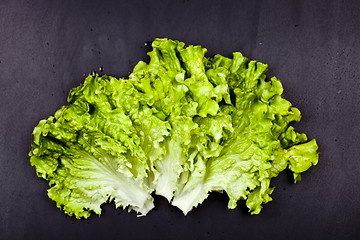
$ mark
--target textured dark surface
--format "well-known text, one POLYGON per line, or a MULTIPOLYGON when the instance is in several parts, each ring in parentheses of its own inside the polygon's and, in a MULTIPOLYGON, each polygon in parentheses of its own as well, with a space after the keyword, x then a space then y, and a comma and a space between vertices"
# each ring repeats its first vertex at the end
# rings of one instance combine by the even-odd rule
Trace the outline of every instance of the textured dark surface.
POLYGON ((360 32, 359 3, 348 1, 187 1, 42 1, 0 1, 0 8, 0 186, 0 239, 107 239, 225 239, 355 239, 360 233, 360 140, 360 93, 360 32), (272 195, 274 201, 265 205, 260 215, 250 216, 241 205, 237 210, 227 210, 227 196, 218 193, 212 195, 199 207, 184 217, 180 211, 168 204, 164 198, 155 198, 156 210, 152 211, 145 217, 137 218, 135 214, 114 208, 114 204, 106 204, 101 217, 94 215, 89 220, 77 220, 64 214, 46 195, 47 182, 37 177, 27 155, 30 149, 31 133, 39 120, 51 115, 66 102, 67 91, 84 81, 83 75, 103 67, 103 73, 120 77, 126 75, 139 60, 147 59, 146 52, 151 49, 143 44, 157 37, 166 37, 181 40, 188 44, 200 44, 208 49, 208 56, 219 53, 229 57, 233 51, 240 51, 246 56, 269 64, 269 76, 275 75, 283 81, 285 97, 301 110, 304 119, 296 125, 297 130, 307 133, 310 138, 317 138, 321 153, 319 164, 303 174, 303 181, 297 184, 291 183, 289 174, 285 172, 271 183, 277 187, 272 195))

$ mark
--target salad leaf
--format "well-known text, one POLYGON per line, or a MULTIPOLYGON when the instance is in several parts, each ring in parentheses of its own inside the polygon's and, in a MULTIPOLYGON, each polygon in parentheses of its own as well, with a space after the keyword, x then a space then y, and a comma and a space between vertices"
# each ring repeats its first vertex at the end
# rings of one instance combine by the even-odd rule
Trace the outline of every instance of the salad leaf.
POLYGON ((101 214, 101 204, 114 200, 116 206, 134 210, 144 216, 154 207, 152 194, 162 195, 185 214, 204 201, 211 191, 225 191, 229 198, 228 208, 236 208, 238 200, 245 200, 250 212, 258 215, 263 204, 272 200, 270 196, 274 189, 270 186, 271 180, 288 167, 293 173, 295 182, 301 181, 301 174, 318 161, 317 145, 315 139, 308 141, 305 133, 297 133, 290 123, 301 119, 300 111, 282 97, 283 89, 281 82, 276 78, 266 79, 267 65, 256 61, 251 61, 238 52, 233 53, 232 59, 223 56, 205 57, 206 49, 199 46, 186 46, 181 42, 168 39, 154 39, 149 63, 140 61, 128 78, 116 78, 97 74, 87 77, 83 84, 71 90, 68 99, 69 105, 63 107, 52 116, 39 122, 33 132, 34 139, 30 153, 30 161, 38 176, 49 181, 48 196, 57 203, 58 207, 76 218, 89 217, 91 213, 101 214))

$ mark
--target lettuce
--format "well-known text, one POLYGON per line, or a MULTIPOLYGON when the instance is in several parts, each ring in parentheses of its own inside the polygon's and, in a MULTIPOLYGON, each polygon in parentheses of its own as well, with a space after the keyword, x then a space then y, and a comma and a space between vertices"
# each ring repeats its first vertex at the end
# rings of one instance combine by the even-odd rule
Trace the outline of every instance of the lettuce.
POLYGON ((301 120, 300 111, 282 97, 283 89, 280 81, 276 78, 266 79, 267 65, 256 61, 251 61, 238 52, 233 53, 232 59, 217 54, 211 58, 205 57, 206 49, 199 46, 186 46, 181 42, 168 39, 155 39, 152 44, 153 50, 149 53, 150 63, 140 61, 127 79, 95 74, 87 77, 83 84, 71 90, 68 99, 69 105, 63 107, 52 116, 39 122, 33 132, 34 139, 30 153, 30 161, 38 176, 49 181, 48 196, 66 213, 77 218, 88 218, 92 211, 100 215, 102 203, 114 201, 116 206, 135 211, 144 216, 154 207, 152 194, 162 195, 185 214, 205 200, 211 191, 225 191, 229 198, 228 208, 236 208, 238 200, 243 199, 252 214, 259 214, 263 204, 272 200, 270 196, 274 189, 270 184, 271 179, 287 168, 293 172, 295 183, 301 180, 301 174, 318 161, 317 145, 315 140, 308 141, 305 134, 296 132, 288 123, 301 120))

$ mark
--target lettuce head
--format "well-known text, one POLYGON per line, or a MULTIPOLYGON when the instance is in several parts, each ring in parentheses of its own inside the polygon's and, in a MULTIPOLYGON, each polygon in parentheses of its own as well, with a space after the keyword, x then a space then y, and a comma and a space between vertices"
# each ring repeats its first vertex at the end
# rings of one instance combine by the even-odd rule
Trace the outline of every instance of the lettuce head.
POLYGON ((205 57, 206 49, 200 46, 187 46, 182 42, 165 39, 155 39, 152 44, 149 64, 141 60, 127 78, 93 75, 87 77, 83 84, 71 90, 68 97, 69 104, 61 108, 52 116, 39 122, 33 132, 34 140, 31 145, 30 158, 31 165, 35 167, 37 175, 49 182, 48 196, 66 213, 77 218, 88 218, 92 212, 101 215, 101 204, 112 201, 116 206, 135 211, 144 216, 154 207, 153 194, 161 195, 185 214, 204 201, 212 190, 224 192, 229 196, 228 208, 234 209, 240 199, 244 200, 251 214, 259 214, 263 204, 273 200, 270 196, 274 189, 270 183, 282 170, 289 169, 293 172, 295 182, 301 181, 301 173, 318 163, 317 143, 314 139, 309 141, 304 133, 298 133, 289 123, 301 120, 300 111, 282 97, 283 89, 281 82, 276 78, 266 79, 267 65, 256 61, 252 61, 236 51, 231 58, 219 55, 205 57))

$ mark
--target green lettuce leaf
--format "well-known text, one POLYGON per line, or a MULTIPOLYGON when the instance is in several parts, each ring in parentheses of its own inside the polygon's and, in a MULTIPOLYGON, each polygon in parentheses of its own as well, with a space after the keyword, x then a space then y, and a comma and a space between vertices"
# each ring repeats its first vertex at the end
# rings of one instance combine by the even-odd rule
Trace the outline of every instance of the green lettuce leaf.
POLYGON ((238 199, 244 199, 251 213, 258 214, 263 204, 272 200, 270 196, 273 190, 270 186, 270 179, 276 176, 288 166, 294 173, 295 181, 300 180, 300 173, 307 170, 311 166, 316 164, 318 159, 317 146, 315 140, 288 148, 282 148, 307 141, 306 135, 294 132, 294 128, 288 125, 289 121, 300 121, 300 112, 287 101, 281 97, 283 89, 279 79, 273 78, 267 82, 265 74, 267 65, 253 61, 249 62, 240 53, 234 53, 234 58, 232 64, 230 59, 217 55, 211 64, 207 63, 208 73, 215 74, 213 68, 222 68, 221 73, 225 73, 224 78, 228 80, 232 90, 234 106, 228 106, 224 105, 222 111, 231 114, 233 131, 222 143, 223 147, 218 156, 208 158, 204 156, 198 158, 197 166, 185 187, 175 194, 173 205, 177 206, 186 214, 205 199, 211 191, 225 191, 229 197, 228 208, 236 208, 238 199))
POLYGON ((129 115, 120 107, 116 107, 109 91, 110 85, 118 85, 125 81, 106 77, 91 76, 86 79, 84 84, 71 92, 68 99, 72 104, 62 108, 55 113, 55 117, 51 117, 46 120, 42 120, 34 130, 34 140, 30 154, 31 158, 31 164, 36 168, 38 176, 44 178, 50 182, 51 187, 48 192, 49 197, 57 202, 57 206, 70 215, 77 217, 88 217, 91 211, 101 214, 100 205, 108 201, 114 200, 116 206, 127 207, 145 215, 153 206, 153 201, 150 188, 144 182, 148 168, 146 155, 141 146, 138 132, 129 115))

